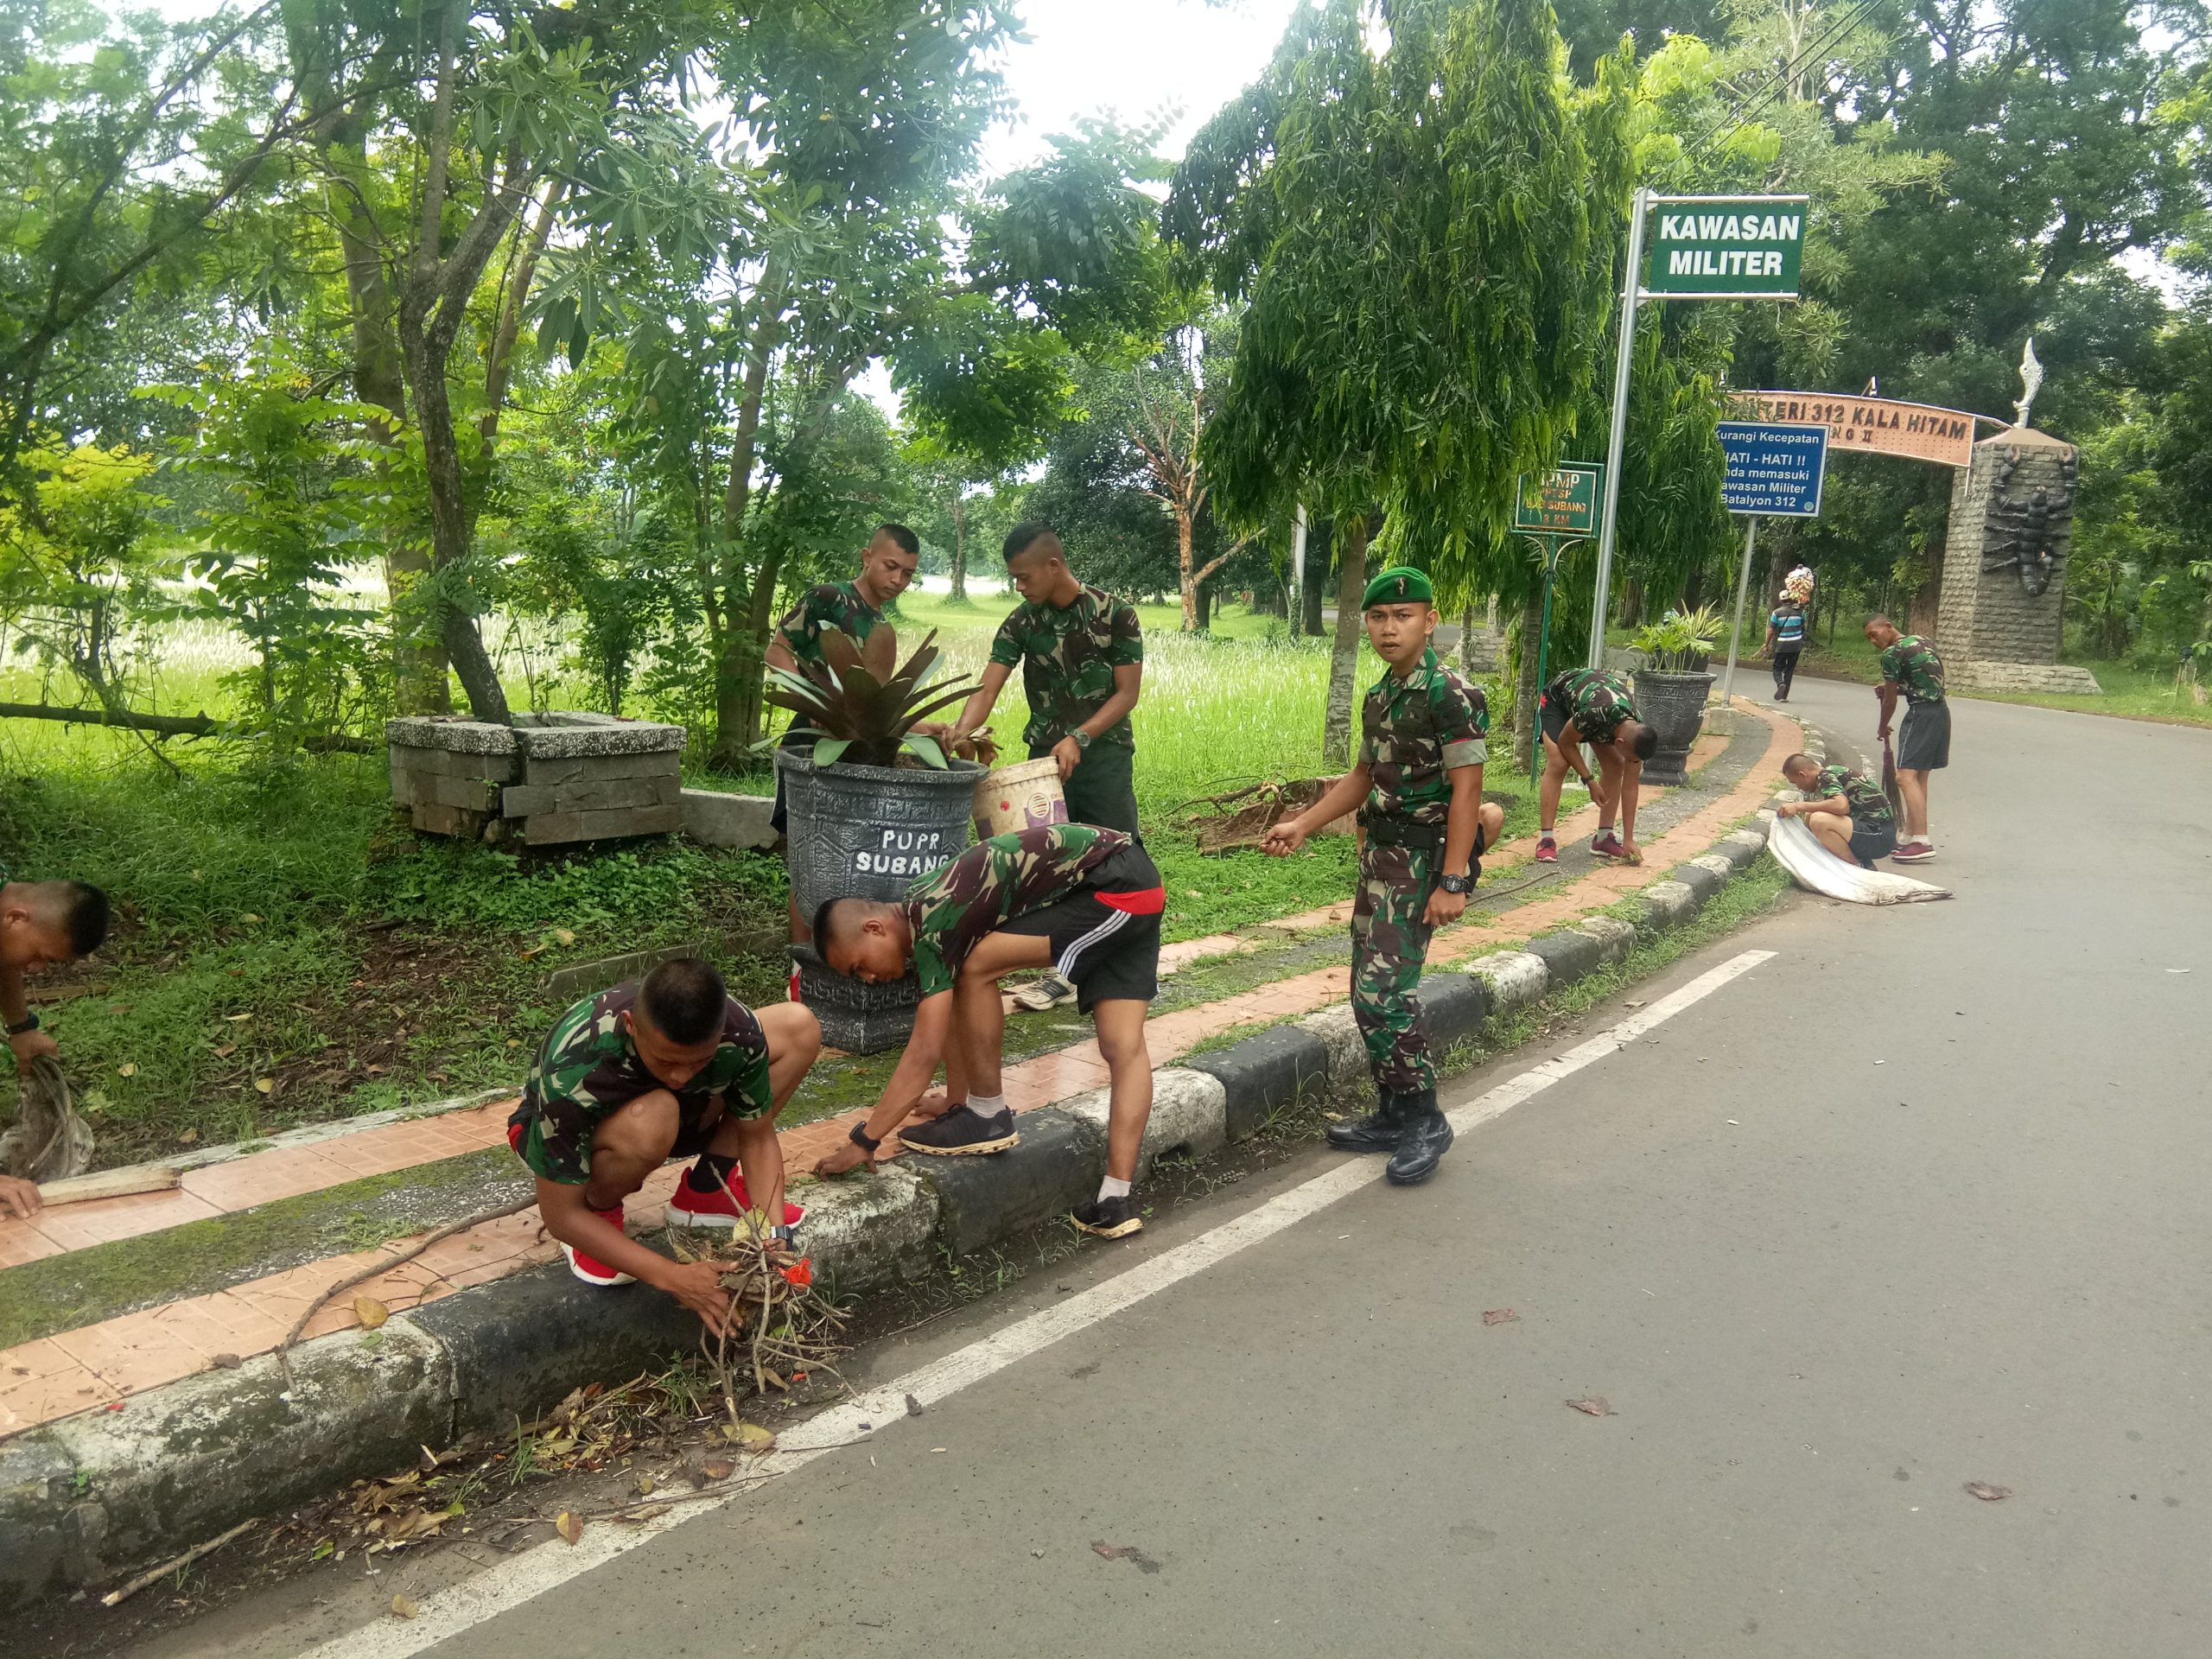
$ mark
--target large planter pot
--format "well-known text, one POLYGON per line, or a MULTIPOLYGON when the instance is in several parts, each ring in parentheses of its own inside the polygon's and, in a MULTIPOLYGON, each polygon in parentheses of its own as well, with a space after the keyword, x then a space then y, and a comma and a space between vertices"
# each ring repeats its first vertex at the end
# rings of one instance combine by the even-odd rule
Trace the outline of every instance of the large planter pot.
POLYGON ((1715 677, 1709 671, 1682 673, 1643 669, 1634 674, 1635 699, 1641 719, 1658 734, 1658 747, 1642 768, 1642 779, 1656 785, 1679 785, 1688 782, 1686 761, 1701 728, 1707 701, 1715 677))
MULTIPOLYGON (((899 899, 914 880, 956 856, 969 844, 974 785, 986 770, 975 763, 956 761, 948 769, 875 767, 841 763, 818 769, 804 750, 778 750, 775 758, 786 795, 787 869, 802 918, 810 919, 819 905, 840 896, 883 900, 899 899)), ((793 951, 801 970, 801 995, 821 1020, 826 1042, 848 1052, 871 1053, 903 1041, 911 1029, 918 991, 911 978, 894 986, 869 986, 829 972, 810 951, 793 951)))

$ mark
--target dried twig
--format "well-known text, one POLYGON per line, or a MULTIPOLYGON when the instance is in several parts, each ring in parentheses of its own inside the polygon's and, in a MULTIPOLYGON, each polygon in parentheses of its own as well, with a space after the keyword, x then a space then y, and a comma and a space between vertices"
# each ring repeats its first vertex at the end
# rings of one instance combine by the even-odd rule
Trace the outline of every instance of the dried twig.
POLYGON ((248 1531, 257 1524, 257 1520, 249 1520, 237 1525, 216 1537, 198 1545, 134 1578, 101 1598, 102 1605, 112 1608, 132 1595, 187 1567, 248 1531))
POLYGON ((313 1316, 334 1297, 419 1257, 432 1246, 456 1234, 532 1207, 536 1202, 535 1193, 501 1206, 479 1211, 435 1229, 398 1254, 380 1258, 359 1271, 336 1281, 318 1294, 302 1310, 296 1321, 274 1351, 289 1379, 289 1355, 313 1316))

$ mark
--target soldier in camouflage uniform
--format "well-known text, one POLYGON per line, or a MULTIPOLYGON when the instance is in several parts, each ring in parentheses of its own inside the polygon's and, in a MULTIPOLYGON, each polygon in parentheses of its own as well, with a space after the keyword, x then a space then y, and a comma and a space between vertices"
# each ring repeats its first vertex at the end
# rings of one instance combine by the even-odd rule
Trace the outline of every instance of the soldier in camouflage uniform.
POLYGON ((1777 806, 1778 817, 1801 817, 1830 853, 1872 869, 1876 859, 1891 855, 1896 846, 1896 824, 1891 806, 1880 785, 1858 770, 1834 764, 1821 766, 1803 753, 1789 756, 1783 766, 1784 777, 1805 798, 1777 806))
POLYGON ((1635 840, 1642 764, 1656 751, 1657 733, 1639 720, 1626 678, 1612 671, 1585 668, 1559 674, 1540 692, 1539 715, 1547 762, 1539 789, 1540 828, 1535 859, 1541 863, 1556 863, 1555 817, 1566 776, 1570 767, 1580 773, 1599 816, 1591 849, 1598 857, 1640 865, 1643 853, 1635 840), (1580 753, 1586 741, 1602 777, 1593 779, 1580 753), (1621 815, 1621 833, 1616 836, 1612 826, 1616 811, 1621 815))
POLYGON ((509 1143, 537 1177, 539 1213, 579 1280, 603 1288, 642 1280, 677 1297, 719 1332, 728 1307, 716 1273, 704 1264, 678 1264, 625 1236, 623 1201, 671 1156, 695 1158, 668 1208, 673 1224, 731 1227, 752 1210, 751 1189, 786 1238, 801 1213, 784 1202, 785 1172, 773 1122, 820 1052, 819 1025, 804 1005, 785 1002, 753 1012, 728 995, 719 974, 703 961, 681 959, 573 1006, 560 1017, 539 1051, 509 1125, 509 1143))
POLYGON ((1370 640, 1388 667, 1363 702, 1361 747, 1354 766, 1310 809, 1270 830, 1264 849, 1281 856, 1298 850, 1313 830, 1357 807, 1365 833, 1352 925, 1351 1001, 1379 1093, 1377 1109, 1357 1123, 1331 1127, 1330 1141, 1343 1149, 1391 1153, 1386 1176, 1401 1185, 1430 1175, 1452 1141, 1452 1130, 1436 1104, 1435 1081, 1415 994, 1433 928, 1459 920, 1479 873, 1479 856, 1503 830, 1503 808, 1481 799, 1489 715, 1484 694, 1440 662, 1429 643, 1439 621, 1429 579, 1420 570, 1397 567, 1376 575, 1363 595, 1370 640))
POLYGON ((1074 578, 1057 534, 1042 524, 1024 524, 1010 531, 1002 549, 1009 575, 1024 601, 997 630, 978 692, 966 704, 953 729, 956 741, 982 727, 1014 667, 1021 667, 1030 716, 1023 735, 1032 759, 1053 758, 1058 765, 1071 822, 1100 825, 1137 837, 1140 830, 1133 783, 1134 736, 1128 718, 1140 696, 1143 656, 1141 631, 1133 607, 1074 578))
POLYGON ((1897 779, 1903 807, 1902 839, 1891 856, 1898 864, 1926 861, 1936 856, 1929 829, 1928 792, 1929 772, 1947 766, 1952 727, 1942 659, 1922 637, 1902 633, 1885 615, 1875 615, 1865 625, 1865 635, 1878 648, 1883 680, 1877 691, 1880 706, 1879 738, 1889 743, 1896 703, 1901 695, 1909 706, 1896 745, 1897 779))
POLYGON ((851 1131, 850 1144, 818 1163, 817 1173, 830 1176, 871 1160, 882 1141, 913 1114, 940 1062, 945 1066, 947 1110, 900 1133, 905 1149, 938 1156, 1000 1153, 1019 1143, 1013 1114, 1001 1090, 1004 1012, 996 982, 1014 970, 1050 966, 1073 982, 1081 1010, 1091 1016, 1110 1081, 1106 1176, 1096 1198, 1073 1211, 1076 1226, 1099 1236, 1122 1237, 1143 1226, 1131 1192, 1152 1096, 1152 1070, 1143 1032, 1147 1005, 1155 995, 1164 890, 1154 864, 1132 837, 1114 830, 1071 823, 1035 828, 988 838, 914 884, 900 904, 842 898, 823 904, 815 919, 816 939, 826 966, 874 984, 916 975, 920 998, 912 1036, 874 1110, 851 1131))
MULTIPOLYGON (((864 553, 861 572, 853 581, 820 583, 810 588, 783 620, 767 645, 766 661, 769 667, 791 671, 802 665, 821 665, 825 660, 820 641, 823 631, 844 632, 857 642, 866 642, 879 626, 888 626, 883 613, 912 582, 918 566, 920 546, 915 532, 903 524, 886 523, 877 527, 864 553)), ((783 772, 778 769, 770 826, 780 836, 788 829, 783 772)), ((812 735, 787 728, 779 748, 811 749, 812 735)), ((807 938, 794 899, 788 908, 789 938, 795 944, 807 938)), ((791 974, 791 999, 798 999, 798 969, 791 974)))

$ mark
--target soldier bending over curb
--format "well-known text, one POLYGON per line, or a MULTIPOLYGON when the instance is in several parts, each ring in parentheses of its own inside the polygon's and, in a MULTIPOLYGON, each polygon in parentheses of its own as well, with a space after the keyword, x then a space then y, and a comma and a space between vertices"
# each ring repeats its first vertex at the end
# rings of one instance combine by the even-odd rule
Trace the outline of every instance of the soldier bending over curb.
POLYGON ((1479 872, 1479 856, 1503 830, 1503 809, 1481 800, 1489 714, 1483 693, 1441 663, 1429 644, 1440 620, 1427 575, 1402 567, 1376 575, 1363 595, 1369 639, 1388 669, 1363 700, 1361 748, 1354 766, 1310 809, 1270 830, 1263 849, 1279 856, 1297 851, 1313 831, 1357 805, 1365 831, 1353 920, 1352 1005, 1380 1095, 1376 1111, 1354 1123, 1332 1126, 1327 1139, 1340 1149, 1391 1153, 1385 1176, 1395 1184, 1412 1184, 1432 1174, 1453 1135, 1436 1102, 1435 1076, 1414 995, 1433 928, 1459 920, 1479 872))
POLYGON ((1005 1014, 996 982, 1009 971, 1049 968, 1074 984, 1080 1010, 1090 1015, 1111 1082, 1106 1175, 1096 1198, 1072 1212, 1078 1229, 1105 1238, 1136 1233, 1144 1224, 1131 1193, 1154 1090, 1144 1028, 1147 1004, 1155 996, 1164 887, 1151 859, 1125 833, 1071 823, 1032 829, 986 839, 912 887, 903 904, 838 898, 819 907, 813 936, 830 969, 876 984, 917 974, 921 998, 911 1038, 874 1110, 851 1131, 850 1144, 817 1163, 817 1173, 833 1176, 865 1162, 914 1109, 941 1060, 946 1069, 948 1110, 899 1135, 906 1150, 938 1155, 992 1154, 1011 1149, 1020 1138, 1000 1081, 1005 1014))

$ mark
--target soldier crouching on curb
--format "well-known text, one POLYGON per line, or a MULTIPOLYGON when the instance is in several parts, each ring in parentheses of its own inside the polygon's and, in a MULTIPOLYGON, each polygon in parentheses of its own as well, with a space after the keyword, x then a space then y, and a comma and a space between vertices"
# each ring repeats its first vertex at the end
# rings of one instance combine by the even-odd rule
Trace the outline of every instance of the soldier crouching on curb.
POLYGON ((842 897, 819 908, 813 936, 826 966, 875 984, 916 974, 920 999, 911 1038, 875 1109, 850 1132, 850 1142, 817 1164, 816 1173, 834 1176, 872 1160, 881 1141, 912 1115, 941 1060, 946 1071, 948 1108, 938 1118, 900 1133, 905 1150, 940 1156, 1000 1154, 1019 1143, 1014 1114, 1002 1095, 1001 1061, 1005 1014, 997 981, 1015 969, 1049 968, 1072 983, 1080 1011, 1091 1016, 1110 1081, 1106 1175, 1097 1196, 1072 1211, 1077 1229, 1104 1238, 1125 1237, 1144 1225, 1131 1192, 1154 1094, 1144 1027, 1148 1002, 1155 996, 1164 892, 1158 869, 1129 835, 1096 826, 1072 824, 1034 828, 986 839, 913 885, 902 904, 842 897))
POLYGON ((1483 694, 1440 662, 1429 644, 1440 620, 1429 578, 1420 570, 1396 567, 1375 576, 1363 596, 1369 639, 1388 669, 1363 700, 1361 747, 1354 766, 1305 812, 1274 826, 1263 843, 1265 851, 1281 856, 1298 850, 1313 831, 1357 806, 1365 831, 1352 925, 1351 1001, 1380 1096, 1376 1111, 1354 1123, 1332 1126, 1327 1139, 1342 1150, 1390 1152, 1385 1176, 1395 1184, 1417 1183, 1433 1173, 1453 1136, 1436 1102, 1435 1075, 1414 995, 1434 927, 1459 921, 1479 873, 1479 855, 1503 830, 1503 809, 1481 800, 1489 712, 1483 694))
POLYGON ((769 1230, 787 1239, 801 1212, 784 1203, 785 1170, 774 1121, 821 1052, 819 1026, 808 1008, 790 1001, 751 1010, 728 994, 721 976, 706 962, 686 958, 661 964, 645 977, 578 1002, 561 1016, 539 1052, 509 1126, 509 1143, 536 1175, 539 1215, 580 1281, 603 1288, 643 1280, 692 1307, 717 1334, 724 1328, 729 1299, 713 1262, 679 1263, 626 1236, 623 1201, 672 1156, 696 1158, 668 1205, 675 1225, 734 1227, 754 1202, 783 1219, 769 1230))

